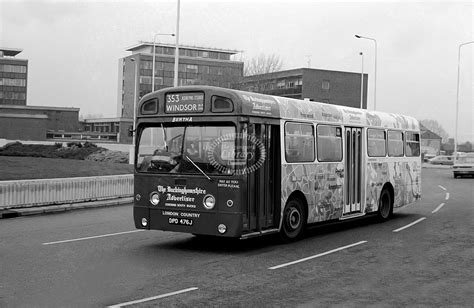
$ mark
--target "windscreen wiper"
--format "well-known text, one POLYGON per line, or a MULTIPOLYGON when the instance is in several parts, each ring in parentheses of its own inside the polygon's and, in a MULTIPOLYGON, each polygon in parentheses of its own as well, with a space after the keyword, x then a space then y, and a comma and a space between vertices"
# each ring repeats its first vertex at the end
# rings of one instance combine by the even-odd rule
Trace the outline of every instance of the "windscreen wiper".
POLYGON ((197 165, 190 157, 185 154, 183 154, 183 155, 187 160, 193 164, 195 168, 199 170, 209 181, 212 181, 212 179, 200 168, 197 165))

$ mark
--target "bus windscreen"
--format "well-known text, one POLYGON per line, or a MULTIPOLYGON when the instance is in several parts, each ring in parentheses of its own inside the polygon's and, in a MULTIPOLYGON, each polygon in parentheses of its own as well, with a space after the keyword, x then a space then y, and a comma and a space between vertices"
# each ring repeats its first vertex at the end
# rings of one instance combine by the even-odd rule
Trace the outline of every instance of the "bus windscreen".
POLYGON ((235 158, 236 130, 235 126, 229 125, 214 126, 200 125, 186 125, 174 126, 160 125, 162 126, 145 127, 141 132, 139 142, 136 167, 139 172, 150 173, 159 173, 206 174, 232 174, 235 166, 235 158))

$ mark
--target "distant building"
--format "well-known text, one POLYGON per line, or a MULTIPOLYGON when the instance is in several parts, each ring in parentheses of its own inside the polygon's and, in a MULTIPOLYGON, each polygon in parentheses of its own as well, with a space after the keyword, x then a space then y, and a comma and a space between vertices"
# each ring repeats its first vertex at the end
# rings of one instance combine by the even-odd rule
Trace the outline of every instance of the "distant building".
POLYGON ((133 138, 129 136, 129 128, 133 126, 133 119, 115 118, 101 118, 99 119, 86 119, 80 122, 82 135, 89 136, 90 139, 105 141, 111 141, 121 143, 131 143, 133 138))
MULTIPOLYGON (((241 90, 291 98, 302 99, 307 99, 320 102, 345 106, 360 108, 361 96, 361 74, 357 73, 305 68, 295 69, 275 72, 266 74, 249 76, 244 77, 239 86, 241 90)), ((368 75, 364 73, 363 80, 363 109, 367 109, 367 89, 368 75)))
POLYGON ((0 48, 0 105, 21 105, 25 106, 27 103, 27 86, 28 64, 28 60, 15 58, 16 55, 22 52, 22 49, 4 48, 0 48))
POLYGON ((431 131, 421 124, 420 123, 421 141, 421 154, 437 155, 440 153, 442 142, 442 138, 438 135, 431 131))
MULTIPOLYGON (((220 49, 179 45, 178 85, 191 85, 196 84, 209 85, 230 88, 242 77, 244 63, 232 59, 239 51, 220 49)), ((146 94, 152 91, 153 42, 142 42, 127 49, 132 55, 119 59, 119 65, 118 108, 117 112, 119 117, 128 118, 133 118, 134 95, 138 96, 137 101, 146 94), (135 90, 135 79, 138 83, 135 90)), ((154 90, 173 86, 174 78, 175 46, 170 44, 155 43, 155 77, 154 90)))
POLYGON ((0 138, 12 140, 32 140, 36 141, 47 140, 49 132, 77 132, 79 128, 79 108, 61 107, 29 106, 0 105, 0 138))

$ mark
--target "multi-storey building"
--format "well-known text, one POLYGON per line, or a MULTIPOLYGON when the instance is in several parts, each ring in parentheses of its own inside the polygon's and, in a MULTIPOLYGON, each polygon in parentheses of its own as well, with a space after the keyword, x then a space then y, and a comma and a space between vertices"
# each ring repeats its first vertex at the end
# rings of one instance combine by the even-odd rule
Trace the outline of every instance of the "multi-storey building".
POLYGON ((26 105, 27 97, 27 82, 28 60, 15 58, 16 55, 23 51, 21 49, 5 48, 0 48, 0 105, 26 105))
MULTIPOLYGON (((155 62, 154 85, 155 90, 173 86, 174 79, 175 45, 156 43, 154 48, 153 43, 147 42, 142 42, 127 49, 132 55, 119 59, 118 116, 125 118, 133 118, 134 94, 137 101, 146 94, 152 91, 153 49, 155 49, 155 62)), ((217 86, 230 88, 238 82, 243 74, 243 62, 232 59, 239 51, 179 45, 178 85, 190 85, 197 84, 217 86)))
MULTIPOLYGON (((259 75, 247 76, 243 78, 240 84, 240 89, 247 91, 300 99, 309 99, 315 101, 358 108, 361 106, 361 73, 346 72, 304 68, 300 68, 259 75)), ((362 101, 362 108, 367 110, 367 90, 368 74, 363 74, 362 101)))

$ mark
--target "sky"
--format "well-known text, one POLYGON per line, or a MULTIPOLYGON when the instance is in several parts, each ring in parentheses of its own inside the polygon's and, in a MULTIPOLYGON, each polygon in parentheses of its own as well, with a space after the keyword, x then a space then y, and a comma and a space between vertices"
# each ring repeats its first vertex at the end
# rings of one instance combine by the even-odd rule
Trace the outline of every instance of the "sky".
MULTIPOLYGON (((422 2, 404 1, 352 1, 254 0, 226 1, 180 0, 179 43, 185 45, 221 48, 242 51, 235 60, 249 60, 261 54, 280 56, 284 69, 307 67, 340 71, 361 72, 362 58, 359 53, 364 52, 364 73, 369 74, 368 109, 373 109, 375 89, 377 110, 410 115, 420 120, 427 119, 437 120, 452 138, 455 134, 456 106, 458 101, 459 128, 458 133, 459 141, 474 141, 474 101, 473 96, 474 44, 464 45, 458 58, 459 44, 474 41, 474 1, 422 2), (372 40, 354 38, 355 34, 377 39, 377 63, 375 71, 375 44, 372 40), (457 98, 459 61, 459 100, 457 98)), ((177 0, 150 1, 136 0, 82 1, 0 0, 0 47, 16 48, 24 50, 16 57, 29 60, 28 93, 28 106, 78 107, 82 116, 117 117, 118 60, 128 55, 127 48, 141 41, 153 41, 154 33, 176 33, 177 0)), ((174 44, 175 38, 168 36, 157 36, 159 42, 174 44)))

